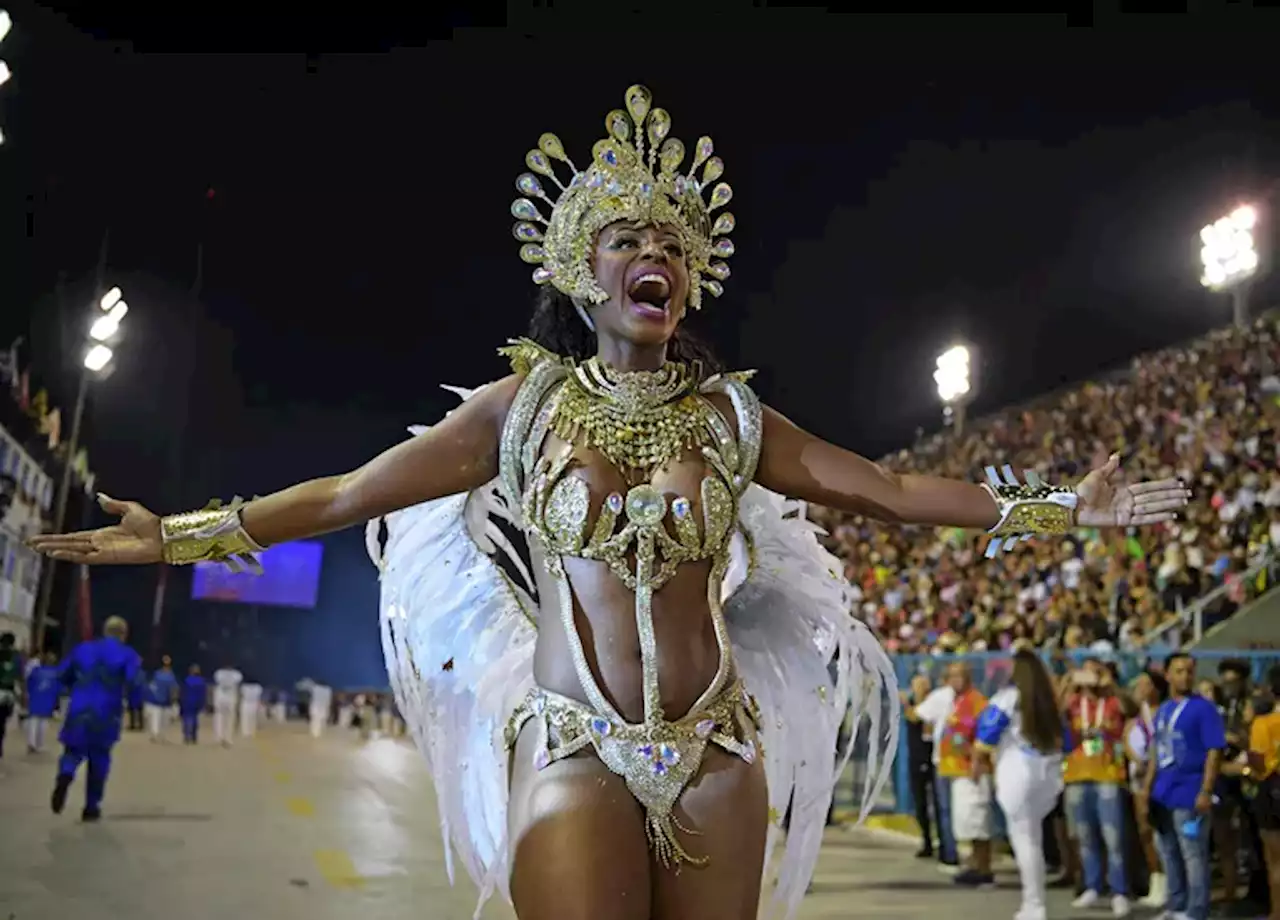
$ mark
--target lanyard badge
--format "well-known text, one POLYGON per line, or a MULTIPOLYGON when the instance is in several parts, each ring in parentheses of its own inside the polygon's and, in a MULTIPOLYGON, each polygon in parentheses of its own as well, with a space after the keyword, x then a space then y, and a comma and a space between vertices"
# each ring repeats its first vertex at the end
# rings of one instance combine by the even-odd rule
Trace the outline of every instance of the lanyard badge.
POLYGON ((1176 757, 1174 743, 1174 730, 1178 720, 1188 702, 1187 698, 1183 699, 1172 712, 1167 722, 1161 724, 1158 719, 1156 729, 1157 766, 1161 768, 1168 768, 1174 766, 1176 762, 1176 757))
POLYGON ((1093 721, 1094 725, 1090 726, 1090 709, 1088 697, 1082 697, 1080 703, 1080 724, 1083 735, 1081 748, 1086 757, 1093 758, 1101 756, 1105 750, 1105 744, 1102 734, 1102 728, 1105 712, 1105 701, 1100 700, 1093 721))

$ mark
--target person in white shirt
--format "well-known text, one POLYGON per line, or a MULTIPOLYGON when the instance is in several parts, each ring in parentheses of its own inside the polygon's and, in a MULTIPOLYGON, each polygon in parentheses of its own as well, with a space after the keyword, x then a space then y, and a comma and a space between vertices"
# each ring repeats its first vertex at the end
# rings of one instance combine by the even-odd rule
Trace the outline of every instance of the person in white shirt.
POLYGON ((1149 803, 1142 795, 1148 762, 1155 735, 1155 713, 1167 695, 1168 685, 1163 675, 1150 671, 1144 671, 1131 684, 1131 696, 1139 708, 1126 733, 1126 745, 1129 763, 1130 785, 1132 794, 1139 839, 1149 872, 1148 894, 1139 902, 1146 907, 1162 908, 1167 900, 1167 883, 1158 854, 1155 849, 1153 832, 1150 822, 1149 803))
POLYGON ((218 670, 213 674, 214 688, 214 713, 213 726, 216 740, 224 746, 230 746, 233 738, 239 689, 243 681, 243 675, 233 667, 228 666, 218 670))
POLYGON ((242 683, 240 690, 240 723, 241 735, 246 738, 250 738, 255 735, 263 689, 261 685, 256 683, 242 683))
POLYGON ((994 772, 996 800, 1005 814, 1010 842, 1022 883, 1022 904, 1014 920, 1046 920, 1046 874, 1042 832, 1044 819, 1050 814, 1063 790, 1063 727, 1052 680, 1042 662, 1028 645, 1020 645, 1013 658, 1012 685, 997 692, 979 717, 973 769, 974 778, 994 772))
POLYGON ((328 723, 332 698, 332 689, 328 686, 317 683, 312 685, 310 698, 309 709, 310 730, 313 737, 320 738, 325 726, 328 723))
POLYGON ((941 861, 944 871, 955 873, 959 860, 956 831, 957 815, 955 788, 956 784, 966 787, 961 794, 960 823, 966 826, 963 836, 968 840, 990 837, 988 833, 971 836, 977 825, 986 823, 980 805, 981 793, 985 788, 989 799, 989 784, 975 784, 966 776, 961 776, 951 758, 945 765, 943 755, 949 738, 956 734, 950 725, 956 713, 958 699, 969 697, 969 704, 964 708, 976 718, 979 704, 972 704, 974 690, 968 665, 957 661, 947 666, 945 683, 936 688, 915 706, 907 709, 907 718, 925 723, 929 736, 934 739, 933 758, 936 774, 937 819, 941 861))

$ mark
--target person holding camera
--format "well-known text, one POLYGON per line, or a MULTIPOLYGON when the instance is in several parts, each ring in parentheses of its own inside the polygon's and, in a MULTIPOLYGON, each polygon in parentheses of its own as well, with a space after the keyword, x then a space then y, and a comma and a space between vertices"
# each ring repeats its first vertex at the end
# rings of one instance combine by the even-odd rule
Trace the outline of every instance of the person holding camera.
MULTIPOLYGON (((1243 780, 1236 770, 1224 770, 1218 779, 1215 791, 1217 801, 1211 817, 1214 848, 1218 854, 1222 876, 1223 902, 1233 904, 1240 895, 1240 858, 1243 824, 1247 819, 1243 780)), ((1248 663, 1237 659, 1226 659, 1218 665, 1218 708, 1224 723, 1227 745, 1223 755, 1223 765, 1235 763, 1248 747, 1248 724, 1246 713, 1251 693, 1248 663)))
POLYGON ((1071 677, 1074 691, 1065 706, 1071 736, 1064 770, 1066 810, 1075 836, 1079 843, 1085 889, 1072 905, 1077 908, 1088 908, 1099 902, 1104 886, 1104 848, 1105 852, 1105 886, 1110 889, 1112 913, 1118 917, 1127 917, 1131 911, 1125 856, 1126 815, 1124 793, 1127 775, 1124 747, 1124 716, 1119 698, 1114 694, 1112 673, 1101 661, 1091 660, 1071 677))

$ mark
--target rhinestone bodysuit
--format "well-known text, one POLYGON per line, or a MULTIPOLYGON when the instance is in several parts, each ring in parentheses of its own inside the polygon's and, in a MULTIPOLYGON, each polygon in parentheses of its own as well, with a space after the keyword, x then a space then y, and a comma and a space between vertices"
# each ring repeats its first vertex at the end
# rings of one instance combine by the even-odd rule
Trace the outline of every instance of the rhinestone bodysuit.
POLYGON ((720 593, 736 524, 738 498, 752 480, 760 447, 760 408, 743 375, 721 375, 699 383, 697 371, 675 364, 653 373, 620 374, 593 360, 578 366, 522 341, 506 351, 516 368, 527 372, 509 413, 502 437, 500 466, 503 489, 514 508, 519 506, 526 535, 542 554, 558 595, 559 613, 587 704, 536 687, 512 715, 505 740, 510 748, 526 722, 537 719, 542 732, 534 763, 540 769, 591 745, 605 765, 622 777, 646 811, 646 825, 653 852, 664 865, 704 862, 686 851, 676 835, 675 802, 698 770, 707 745, 712 743, 750 763, 758 757, 758 710, 736 675, 720 593), (562 557, 600 560, 633 591, 642 665, 644 721, 628 724, 603 694, 590 668, 574 619, 573 598, 562 557), (706 593, 720 657, 715 677, 684 716, 668 722, 661 706, 651 600, 683 563, 711 560, 706 593), (707 468, 700 488, 701 528, 687 496, 668 497, 652 483, 653 475, 691 448, 699 452, 707 468), (590 493, 586 481, 572 474, 576 449, 592 449, 615 465, 631 487, 606 495, 594 525, 589 521, 590 493), (729 396, 737 418, 737 432, 707 397, 716 392, 729 396), (549 453, 543 451, 549 432, 565 443, 549 453))

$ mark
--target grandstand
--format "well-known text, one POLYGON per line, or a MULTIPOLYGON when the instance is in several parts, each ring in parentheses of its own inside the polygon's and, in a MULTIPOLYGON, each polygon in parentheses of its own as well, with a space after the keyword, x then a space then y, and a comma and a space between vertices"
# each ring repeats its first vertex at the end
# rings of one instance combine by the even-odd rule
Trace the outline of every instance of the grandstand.
POLYGON ((983 538, 957 530, 885 528, 829 509, 811 508, 811 516, 828 530, 827 546, 842 558, 855 595, 855 613, 880 635, 889 651, 902 654, 1000 651, 1024 635, 1049 651, 1112 651, 1137 655, 1185 642, 1229 615, 1272 585, 1280 536, 1280 470, 1277 466, 1277 423, 1280 419, 1280 326, 1274 313, 1245 329, 1220 330, 1191 343, 1135 358, 1127 370, 969 425, 961 437, 945 432, 881 461, 893 471, 976 479, 988 463, 1035 469, 1047 479, 1073 478, 1114 450, 1123 453, 1126 469, 1133 478, 1181 477, 1193 486, 1193 503, 1183 521, 1130 533, 1083 530, 1063 540, 1039 540, 990 561, 982 556, 983 538))

